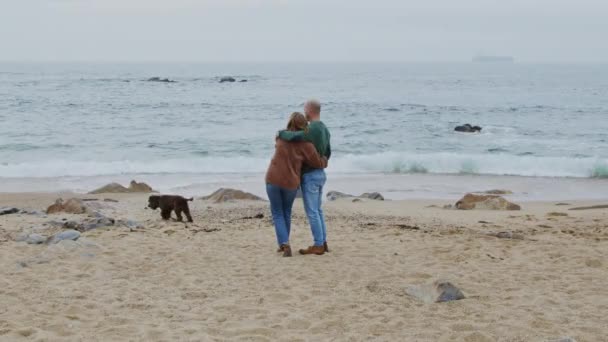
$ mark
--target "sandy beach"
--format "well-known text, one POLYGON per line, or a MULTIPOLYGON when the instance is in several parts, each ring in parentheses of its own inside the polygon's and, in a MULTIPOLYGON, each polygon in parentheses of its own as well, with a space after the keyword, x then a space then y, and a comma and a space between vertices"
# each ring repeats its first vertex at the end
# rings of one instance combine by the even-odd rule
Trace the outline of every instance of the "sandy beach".
MULTIPOLYGON (((147 194, 73 195, 75 194, 0 194, 0 204, 39 212, 0 215, 0 340, 7 341, 458 341, 550 341, 566 336, 578 341, 608 341, 605 313, 608 309, 605 284, 608 279, 608 209, 568 210, 573 207, 603 204, 599 202, 524 202, 521 211, 445 210, 443 200, 363 201, 340 200, 326 204, 330 254, 284 258, 276 253, 274 234, 266 202, 240 202, 216 204, 197 199, 191 205, 195 223, 162 222, 158 212, 145 209, 147 194), (36 232, 47 237, 63 229, 48 222, 83 219, 87 215, 41 214, 57 197, 75 197, 100 200, 84 202, 110 218, 137 221, 142 227, 107 227, 83 232, 79 240, 37 245, 14 241, 24 232, 36 232), (430 284, 437 280, 449 281, 461 289, 466 299, 444 303, 427 303, 409 294, 408 288, 430 284), (507 232, 511 238, 498 238, 490 233, 507 232), (105 202, 106 197, 118 202, 105 202)), ((306 247, 312 240, 300 203, 296 201, 292 245, 296 248, 306 247)))

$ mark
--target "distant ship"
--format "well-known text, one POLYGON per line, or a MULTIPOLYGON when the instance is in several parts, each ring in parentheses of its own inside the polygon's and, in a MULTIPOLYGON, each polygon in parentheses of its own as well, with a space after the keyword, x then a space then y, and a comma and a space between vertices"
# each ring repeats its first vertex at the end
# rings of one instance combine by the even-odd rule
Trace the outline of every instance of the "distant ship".
POLYGON ((510 56, 475 56, 472 60, 472 62, 482 62, 480 63, 487 62, 495 62, 508 63, 512 63, 514 62, 514 58, 510 56))

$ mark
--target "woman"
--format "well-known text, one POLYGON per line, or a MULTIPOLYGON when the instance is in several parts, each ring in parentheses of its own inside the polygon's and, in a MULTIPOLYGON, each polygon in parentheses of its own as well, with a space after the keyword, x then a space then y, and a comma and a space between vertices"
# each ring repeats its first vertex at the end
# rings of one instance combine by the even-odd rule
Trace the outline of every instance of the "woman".
MULTIPOLYGON (((283 252, 284 257, 292 256, 289 240, 291 224, 291 217, 292 207, 295 200, 301 179, 301 171, 304 164, 316 168, 327 168, 327 159, 321 157, 311 142, 287 142, 279 139, 276 141, 275 152, 266 175, 267 192, 270 203, 277 240, 279 247, 278 252, 283 252)), ((291 115, 287 127, 288 131, 306 131, 308 126, 307 118, 301 113, 296 112, 291 115)))

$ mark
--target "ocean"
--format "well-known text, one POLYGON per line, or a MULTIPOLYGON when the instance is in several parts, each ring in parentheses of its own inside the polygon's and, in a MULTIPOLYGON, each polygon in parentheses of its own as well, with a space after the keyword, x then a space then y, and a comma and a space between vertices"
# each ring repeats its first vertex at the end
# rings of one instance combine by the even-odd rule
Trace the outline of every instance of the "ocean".
POLYGON ((174 64, 0 63, 0 192, 33 191, 88 191, 112 181, 144 180, 163 192, 204 195, 221 186, 234 186, 263 195, 263 176, 273 152, 275 133, 284 127, 290 112, 301 111, 305 100, 316 97, 323 103, 323 120, 331 130, 333 155, 330 164, 328 189, 353 192, 382 191, 390 198, 454 198, 467 191, 511 187, 521 199, 608 198, 608 65, 547 65, 498 63, 322 64, 277 63, 255 64, 174 64), (467 123, 484 127, 480 134, 457 133, 453 127, 467 123), (238 82, 219 83, 222 76, 233 76, 238 82), (166 78, 176 82, 151 82, 152 77, 166 78))

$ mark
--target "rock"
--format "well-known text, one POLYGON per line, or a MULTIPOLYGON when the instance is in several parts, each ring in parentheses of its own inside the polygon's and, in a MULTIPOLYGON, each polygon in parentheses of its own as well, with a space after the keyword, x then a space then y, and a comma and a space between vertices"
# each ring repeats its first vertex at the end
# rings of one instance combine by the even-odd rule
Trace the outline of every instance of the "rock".
POLYGON ((75 230, 66 230, 55 235, 50 239, 50 243, 52 244, 56 244, 64 240, 73 240, 73 241, 77 240, 80 236, 80 232, 79 232, 75 230))
POLYGON ((30 234, 25 241, 26 243, 31 244, 41 244, 45 242, 48 239, 43 236, 42 235, 33 233, 34 234, 30 234))
POLYGON ((0 208, 0 216, 5 215, 17 213, 19 212, 19 209, 10 207, 4 207, 0 208))
POLYGON ((118 226, 122 226, 128 228, 132 231, 137 229, 141 229, 145 227, 140 223, 136 221, 132 220, 119 220, 114 223, 118 226))
POLYGON ((67 229, 77 230, 81 231, 85 229, 83 229, 83 224, 80 223, 75 221, 68 221, 64 223, 63 224, 62 228, 67 229))
POLYGON ((149 193, 154 192, 154 190, 147 184, 143 182, 139 183, 134 180, 132 180, 130 184, 129 189, 117 183, 111 183, 88 193, 91 194, 114 193, 136 193, 134 192, 149 193))
POLYGON ((436 303, 452 301, 464 299, 465 297, 461 290, 448 281, 435 281, 434 283, 417 286, 413 286, 407 289, 407 294, 427 303, 436 303))
POLYGON ((456 208, 462 210, 482 209, 489 210, 521 210, 521 207, 519 205, 512 203, 501 197, 497 195, 486 195, 470 194, 466 194, 463 198, 458 201, 455 205, 456 208))
POLYGON ((138 183, 134 180, 133 179, 130 183, 129 190, 131 192, 135 192, 150 193, 155 191, 147 184, 143 182, 138 183))
POLYGON ((577 341, 573 338, 569 337, 561 337, 559 338, 547 340, 547 342, 575 342, 577 341))
POLYGON ((222 77, 219 82, 221 83, 228 82, 233 83, 231 82, 236 82, 236 79, 232 77, 222 77))
POLYGON ((493 236, 497 238, 506 239, 510 239, 523 240, 524 238, 525 237, 521 234, 511 232, 507 231, 502 231, 504 232, 492 233, 493 232, 488 233, 489 236, 493 236))
POLYGON ((82 200, 74 198, 72 198, 64 203, 62 199, 57 199, 54 204, 47 208, 47 214, 51 214, 63 212, 71 214, 84 214, 89 210, 82 200))
POLYGON ((88 193, 90 194, 111 193, 126 193, 130 192, 129 189, 117 183, 111 183, 92 191, 88 193))
POLYGON ((247 79, 243 79, 238 82, 243 83, 248 82, 248 80, 247 79))
POLYGON ((369 199, 374 200, 384 201, 384 197, 379 193, 375 192, 371 193, 365 193, 358 197, 361 198, 365 198, 369 199))
POLYGON ((494 190, 489 190, 481 192, 479 192, 485 194, 502 195, 508 195, 513 194, 513 192, 509 190, 499 189, 492 189, 494 190))
POLYGON ((175 83, 176 81, 165 78, 163 79, 159 77, 153 77, 146 80, 149 82, 158 82, 171 83, 175 83))
POLYGON ((334 201, 339 199, 348 198, 352 198, 356 196, 336 191, 329 191, 326 196, 329 201, 334 201))
POLYGON ((379 193, 375 192, 371 193, 365 193, 359 196, 356 196, 336 191, 329 191, 326 196, 329 201, 335 201, 335 200, 348 198, 348 199, 352 198, 357 199, 365 199, 378 200, 383 201, 384 197, 379 193))
POLYGON ((568 215, 567 213, 559 212, 550 212, 546 214, 546 216, 551 217, 567 217, 568 215))
POLYGON ((227 201, 244 200, 263 201, 263 199, 250 193, 244 192, 239 190, 231 189, 227 189, 221 188, 212 194, 201 199, 211 201, 218 203, 227 202, 227 201))
POLYGON ((83 224, 79 230, 82 231, 87 231, 99 228, 108 227, 112 226, 116 223, 114 219, 103 216, 83 224))
POLYGON ((585 210, 602 209, 608 209, 608 205, 595 205, 593 206, 578 207, 568 209, 570 210, 576 210, 574 211, 581 210, 585 210))
POLYGON ((459 132, 472 133, 479 132, 483 129, 479 126, 473 126, 467 123, 467 124, 455 127, 454 130, 455 131, 459 132))
POLYGON ((104 198, 103 201, 106 202, 118 203, 119 201, 114 199, 108 198, 104 198))

